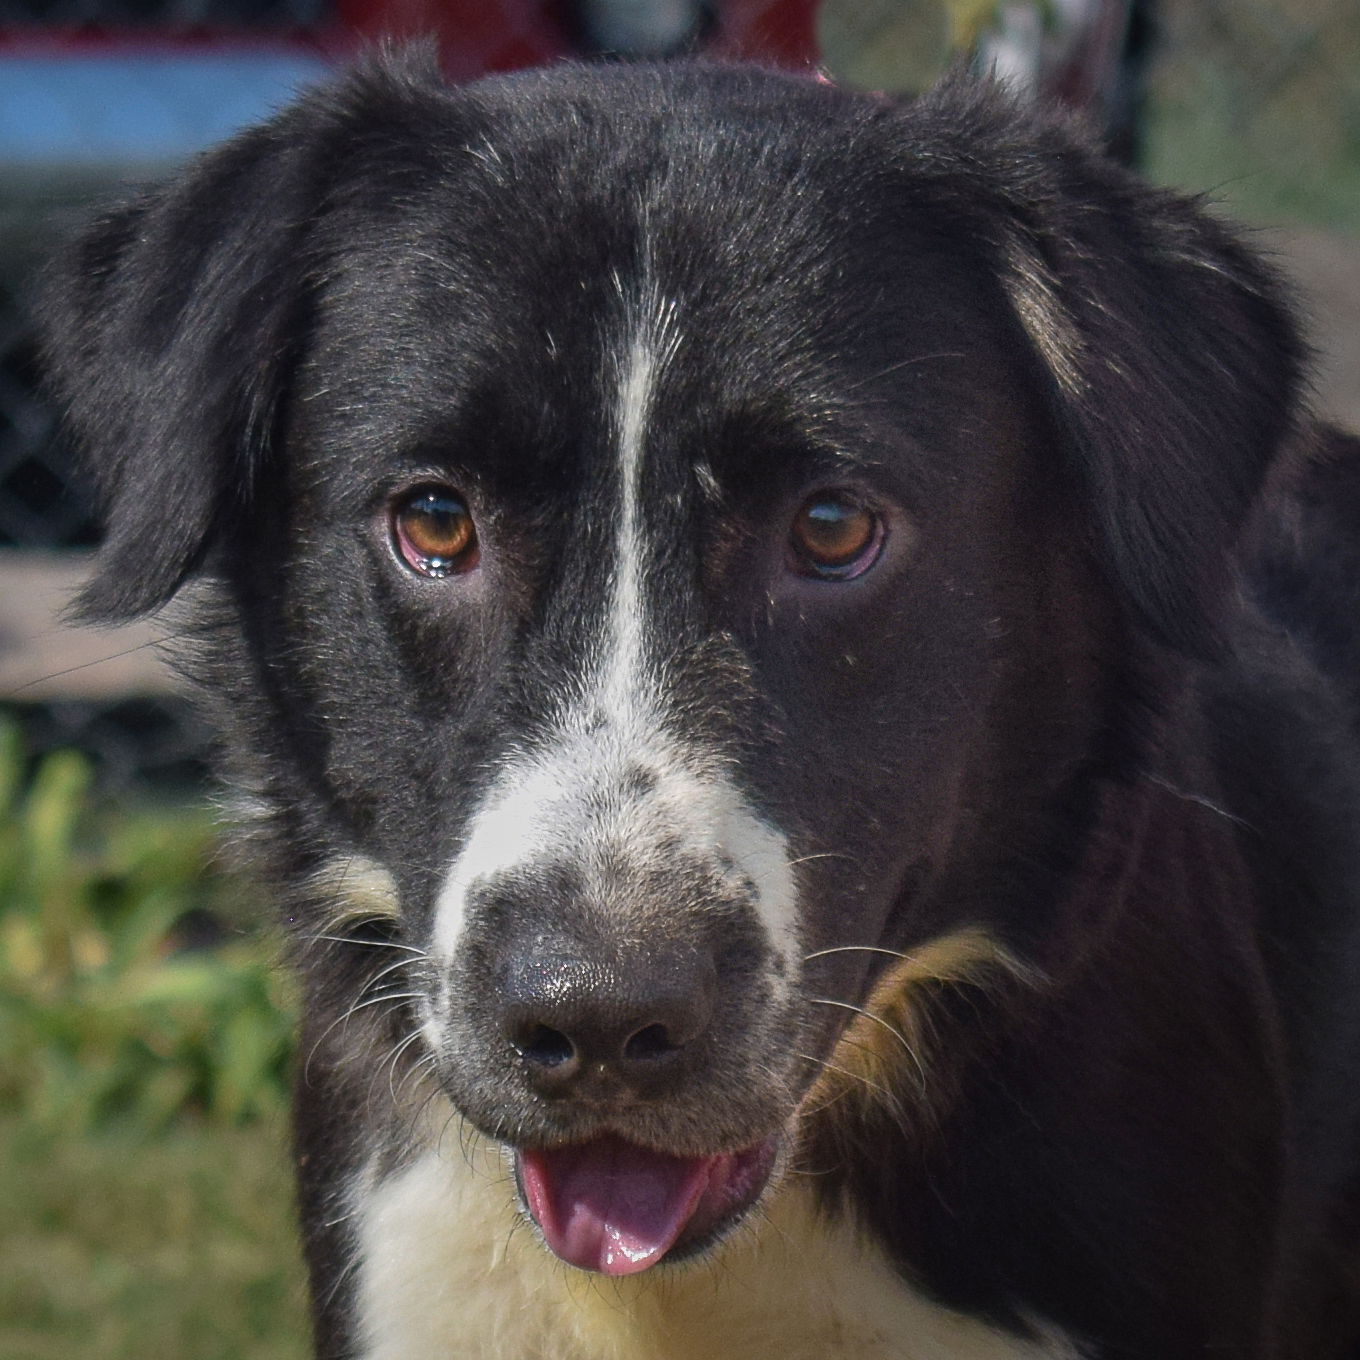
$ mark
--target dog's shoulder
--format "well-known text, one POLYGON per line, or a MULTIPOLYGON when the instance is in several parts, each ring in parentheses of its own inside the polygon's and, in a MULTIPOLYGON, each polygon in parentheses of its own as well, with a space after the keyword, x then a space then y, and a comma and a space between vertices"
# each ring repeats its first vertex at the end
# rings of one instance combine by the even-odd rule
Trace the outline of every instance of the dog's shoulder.
POLYGON ((1360 1060, 1360 854, 1355 828, 1360 824, 1360 439, 1325 425, 1305 425, 1286 452, 1241 546, 1239 588, 1228 629, 1229 645, 1220 663, 1201 674, 1198 687, 1217 774, 1254 887, 1261 955, 1274 997, 1295 1106, 1306 1113, 1296 1129, 1295 1170, 1317 1197, 1348 1193, 1356 1180, 1349 1160, 1335 1155, 1360 1143, 1360 1101, 1350 1077, 1360 1060))

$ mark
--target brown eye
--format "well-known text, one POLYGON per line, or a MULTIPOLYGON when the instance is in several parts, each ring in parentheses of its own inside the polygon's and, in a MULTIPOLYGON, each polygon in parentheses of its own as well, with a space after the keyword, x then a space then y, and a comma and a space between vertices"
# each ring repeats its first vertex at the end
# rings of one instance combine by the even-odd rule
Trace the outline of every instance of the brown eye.
POLYGON ((790 548, 794 569, 803 574, 829 580, 846 580, 860 575, 876 562, 883 540, 883 528, 880 518, 865 506, 841 493, 822 492, 809 497, 798 510, 791 527, 790 548))
POLYGON ((392 535, 400 556, 414 570, 425 576, 439 578, 471 570, 479 560, 479 547, 475 526, 468 506, 462 497, 450 489, 428 485, 410 492, 394 504, 391 514, 392 535))

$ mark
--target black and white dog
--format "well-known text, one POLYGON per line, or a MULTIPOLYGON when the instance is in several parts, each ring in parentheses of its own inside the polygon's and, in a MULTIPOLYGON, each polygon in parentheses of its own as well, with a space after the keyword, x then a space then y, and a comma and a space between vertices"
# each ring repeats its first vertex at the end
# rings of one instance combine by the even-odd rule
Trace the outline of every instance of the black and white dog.
POLYGON ((1148 188, 995 91, 954 85, 907 106, 745 68, 563 68, 449 89, 416 58, 375 61, 97 222, 57 267, 49 313, 51 364, 109 508, 109 537, 80 608, 97 619, 149 612, 197 578, 191 659, 219 713, 253 848, 291 929, 307 995, 297 1086, 297 1161, 320 1356, 372 1360, 769 1360, 1353 1360, 1360 1352, 1360 836, 1360 459, 1297 416, 1301 348, 1271 272, 1192 202, 1148 188))

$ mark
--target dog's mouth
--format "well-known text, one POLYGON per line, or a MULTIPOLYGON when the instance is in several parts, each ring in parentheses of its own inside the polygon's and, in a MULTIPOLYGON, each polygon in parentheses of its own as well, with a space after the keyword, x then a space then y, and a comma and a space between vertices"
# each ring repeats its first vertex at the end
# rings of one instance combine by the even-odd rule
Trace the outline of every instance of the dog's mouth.
POLYGON ((578 1144, 516 1152, 515 1167, 521 1195, 547 1246, 562 1260, 579 1268, 615 1277, 644 1271, 666 1257, 676 1260, 709 1244, 748 1210, 762 1192, 776 1161, 779 1140, 773 1136, 743 1151, 700 1157, 682 1157, 649 1149, 607 1134, 578 1144))

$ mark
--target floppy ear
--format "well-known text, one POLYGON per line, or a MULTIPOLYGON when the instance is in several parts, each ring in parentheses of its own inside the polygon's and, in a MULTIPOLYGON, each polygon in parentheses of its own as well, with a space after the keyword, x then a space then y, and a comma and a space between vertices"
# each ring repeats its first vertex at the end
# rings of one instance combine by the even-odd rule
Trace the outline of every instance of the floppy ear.
POLYGON ((165 602, 204 558, 220 521, 248 499, 253 475, 267 451, 289 339, 290 315, 302 291, 291 249, 298 231, 296 155, 281 145, 272 128, 254 131, 206 157, 184 176, 102 216, 51 267, 43 316, 49 380, 64 405, 107 514, 106 537, 92 578, 76 602, 76 613, 88 619, 117 620, 143 613, 165 602))
POLYGON ((277 117, 204 156, 183 175, 98 218, 50 268, 43 317, 49 381, 65 407, 104 506, 108 531, 93 576, 75 603, 76 616, 94 620, 123 620, 160 606, 204 563, 225 526, 245 511, 275 435, 282 400, 305 333, 313 279, 320 269, 310 237, 321 206, 335 182, 363 161, 384 167, 384 134, 413 108, 410 90, 439 83, 427 53, 394 59, 382 54, 337 87, 308 96, 277 117))
POLYGON ((1216 607, 1229 583, 1234 544, 1295 419, 1304 349, 1273 272, 1195 200, 1149 187, 1090 147, 1068 126, 1036 120, 996 94, 962 93, 966 114, 959 117, 958 91, 939 98, 954 102, 950 126, 965 129, 968 174, 996 214, 984 230, 1014 312, 1042 364, 1048 399, 1093 516, 1096 551, 1137 617, 1164 641, 1191 654, 1212 651, 1216 607))

